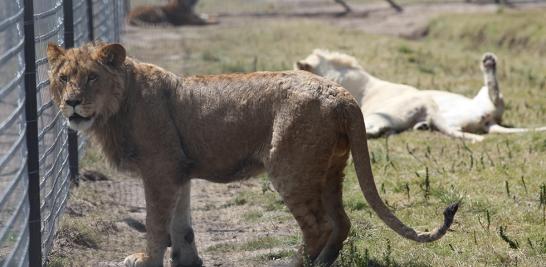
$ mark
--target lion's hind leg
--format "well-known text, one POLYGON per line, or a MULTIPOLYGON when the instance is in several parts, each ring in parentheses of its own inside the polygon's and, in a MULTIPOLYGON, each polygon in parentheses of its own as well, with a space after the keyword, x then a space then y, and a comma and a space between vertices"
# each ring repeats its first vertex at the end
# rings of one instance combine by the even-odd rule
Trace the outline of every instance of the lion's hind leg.
POLYGON ((342 231, 334 230, 332 226, 339 227, 338 217, 341 213, 332 210, 342 208, 341 197, 341 180, 340 176, 349 153, 349 144, 347 139, 340 135, 344 130, 338 118, 338 109, 333 107, 329 109, 323 108, 321 113, 317 112, 316 101, 308 105, 298 105, 297 115, 292 120, 280 119, 276 121, 268 156, 264 161, 264 166, 274 187, 279 193, 283 201, 295 218, 302 231, 304 247, 291 265, 302 266, 305 261, 317 266, 317 259, 333 261, 339 252, 329 253, 334 248, 342 247, 336 241, 344 239, 342 231), (335 163, 338 165, 334 172, 330 169, 333 161, 338 158, 335 163), (324 203, 332 200, 331 195, 337 196, 332 203, 324 203), (328 247, 327 252, 323 253, 325 247, 328 247), (333 175, 335 179, 330 180, 333 175))
POLYGON ((366 116, 365 117, 366 135, 370 138, 376 138, 381 136, 387 133, 391 133, 395 130, 392 127, 394 123, 392 119, 389 115, 381 113, 374 113, 366 116))
POLYGON ((323 236, 323 238, 327 238, 327 241, 319 255, 314 262, 317 266, 329 266, 336 260, 343 245, 344 240, 347 238, 350 228, 350 222, 348 217, 344 210, 342 196, 342 181, 344 176, 343 172, 348 158, 348 149, 346 154, 337 156, 333 158, 328 171, 325 184, 323 185, 322 198, 323 207, 331 225, 331 232, 323 236))
MULTIPOLYGON (((285 204, 295 218, 303 233, 303 246, 292 265, 297 266, 302 266, 304 262, 310 262, 317 266, 329 266, 337 257, 343 242, 347 236, 349 228, 349 220, 343 209, 341 194, 341 187, 343 172, 349 153, 348 143, 346 139, 342 140, 335 136, 321 135, 325 138, 317 138, 312 140, 308 137, 301 141, 298 146, 285 147, 279 146, 273 157, 282 156, 282 160, 275 160, 266 167, 273 185, 282 197, 285 204)), ((295 139, 300 139, 298 135, 295 139)))
POLYGON ((433 128, 446 135, 455 138, 465 140, 472 142, 479 142, 483 141, 484 137, 473 133, 463 132, 460 128, 456 128, 448 126, 445 119, 438 113, 431 114, 431 121, 433 128))
POLYGON ((303 234, 303 245, 294 259, 291 266, 303 266, 305 261, 313 262, 321 251, 331 230, 327 217, 324 211, 320 191, 320 181, 324 177, 324 173, 302 173, 294 175, 286 175, 271 177, 272 183, 281 196, 285 204, 295 218, 303 234), (309 181, 314 179, 316 183, 302 182, 299 181, 309 181))

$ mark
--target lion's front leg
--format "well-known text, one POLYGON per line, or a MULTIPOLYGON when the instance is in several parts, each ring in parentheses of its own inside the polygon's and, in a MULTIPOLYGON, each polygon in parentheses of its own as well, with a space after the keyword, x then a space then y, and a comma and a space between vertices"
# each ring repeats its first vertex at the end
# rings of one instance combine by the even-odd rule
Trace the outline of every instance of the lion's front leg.
POLYGON ((195 237, 191 222, 191 213, 190 196, 191 182, 187 180, 180 188, 177 195, 177 200, 170 226, 172 246, 171 251, 171 255, 173 266, 182 267, 198 267, 202 266, 202 261, 199 257, 195 243, 195 237))
POLYGON ((126 267, 159 267, 163 266, 164 254, 170 243, 169 226, 176 198, 178 186, 173 183, 169 183, 164 180, 144 177, 144 187, 146 203, 146 231, 147 248, 145 253, 136 253, 129 256, 123 261, 126 267))

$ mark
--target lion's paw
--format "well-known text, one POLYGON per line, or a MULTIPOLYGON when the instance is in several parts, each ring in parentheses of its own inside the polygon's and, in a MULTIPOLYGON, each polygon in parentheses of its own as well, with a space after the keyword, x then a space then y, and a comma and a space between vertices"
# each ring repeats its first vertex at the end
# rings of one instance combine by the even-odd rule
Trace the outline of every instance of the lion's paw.
POLYGON ((144 267, 146 266, 146 262, 145 261, 146 257, 144 253, 136 253, 126 257, 124 261, 124 265, 127 267, 144 267))
POLYGON ((485 69, 495 69, 496 65, 496 60, 497 62, 496 56, 492 53, 488 52, 484 54, 482 58, 482 67, 485 69))

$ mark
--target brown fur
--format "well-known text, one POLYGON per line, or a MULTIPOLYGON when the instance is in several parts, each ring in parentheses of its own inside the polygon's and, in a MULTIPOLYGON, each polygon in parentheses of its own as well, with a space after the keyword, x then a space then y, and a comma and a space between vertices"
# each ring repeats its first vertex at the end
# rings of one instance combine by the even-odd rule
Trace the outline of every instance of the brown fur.
POLYGON ((306 252, 315 263, 328 266, 334 262, 349 231, 350 223, 343 209, 341 186, 346 161, 351 149, 362 191, 370 205, 387 225, 404 237, 421 242, 433 241, 444 235, 452 222, 456 206, 446 210, 444 224, 430 233, 417 232, 401 223, 382 202, 375 187, 368 154, 364 122, 360 108, 349 92, 334 83, 304 71, 264 72, 181 78, 156 66, 127 58, 122 46, 98 44, 65 51, 52 44, 48 48, 51 88, 54 102, 63 110, 63 115, 71 120, 71 125, 95 138, 109 160, 119 168, 133 172, 142 177, 146 196, 148 241, 147 252, 130 255, 125 262, 127 266, 161 266, 164 252, 169 243, 174 245, 173 260, 175 264, 197 266, 201 264, 196 252, 187 254, 180 246, 194 241, 189 216, 176 216, 189 212, 189 180, 194 177, 224 183, 246 178, 265 171, 302 229, 306 252), (81 115, 84 121, 72 119, 79 106, 66 107, 68 102, 76 100, 89 107, 81 115), (89 82, 90 72, 99 76, 94 82, 89 82))
POLYGON ((216 23, 216 21, 209 19, 205 14, 203 17, 195 13, 193 9, 193 5, 187 4, 185 0, 170 0, 167 4, 158 6, 152 5, 137 6, 129 13, 127 17, 129 24, 137 26, 140 25, 171 25, 175 26, 188 25, 203 25, 216 23))

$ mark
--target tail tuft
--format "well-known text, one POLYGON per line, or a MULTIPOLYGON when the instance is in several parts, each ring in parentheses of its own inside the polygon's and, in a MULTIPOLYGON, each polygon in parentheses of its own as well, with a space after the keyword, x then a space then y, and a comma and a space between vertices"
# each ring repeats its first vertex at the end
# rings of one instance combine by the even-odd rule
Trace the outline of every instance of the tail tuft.
POLYGON ((450 205, 444 210, 444 225, 448 227, 453 223, 454 217, 457 211, 458 211, 459 205, 461 203, 457 202, 450 205))

